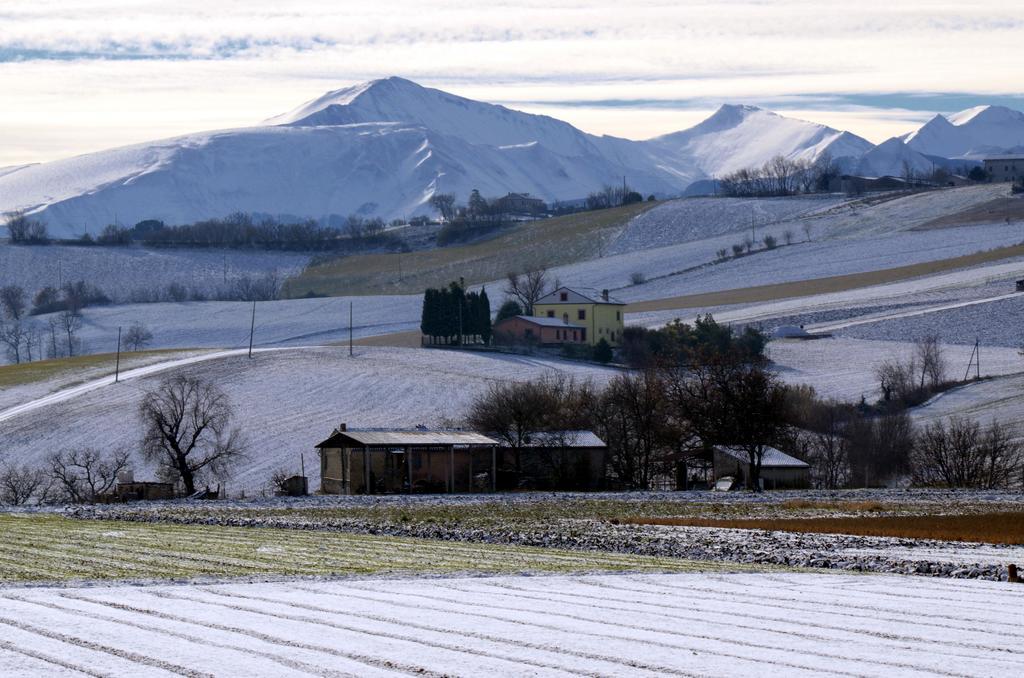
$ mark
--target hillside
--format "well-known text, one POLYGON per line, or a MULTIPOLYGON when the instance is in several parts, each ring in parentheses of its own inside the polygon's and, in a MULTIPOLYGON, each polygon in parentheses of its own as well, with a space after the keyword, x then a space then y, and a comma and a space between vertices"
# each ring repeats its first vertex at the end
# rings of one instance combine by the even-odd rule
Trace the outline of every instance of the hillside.
POLYGON ((630 219, 655 207, 658 203, 643 202, 621 207, 522 223, 495 237, 464 245, 457 245, 420 252, 358 255, 333 260, 307 268, 302 274, 288 281, 288 294, 299 298, 309 292, 320 294, 415 294, 430 286, 442 286, 463 276, 468 284, 484 283, 503 277, 506 272, 519 272, 540 267, 552 267, 597 258, 630 219))

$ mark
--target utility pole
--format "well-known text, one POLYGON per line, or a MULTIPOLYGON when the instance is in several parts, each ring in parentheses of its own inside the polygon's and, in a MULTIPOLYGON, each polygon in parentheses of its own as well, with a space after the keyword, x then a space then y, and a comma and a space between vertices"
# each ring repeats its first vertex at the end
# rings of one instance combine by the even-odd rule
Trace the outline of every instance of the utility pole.
POLYGON ((58 277, 58 289, 62 289, 62 260, 59 254, 57 259, 58 277))
POLYGON ((249 343, 248 356, 251 360, 252 354, 253 341, 254 331, 255 314, 256 306, 256 300, 253 301, 251 323, 250 336, 249 343))
POLYGON ((119 383, 119 365, 121 342, 121 331, 122 329, 120 325, 118 328, 117 351, 116 355, 115 372, 115 383, 119 383))
POLYGON ((354 353, 353 352, 353 303, 354 302, 350 301, 349 326, 349 356, 353 357, 354 353))

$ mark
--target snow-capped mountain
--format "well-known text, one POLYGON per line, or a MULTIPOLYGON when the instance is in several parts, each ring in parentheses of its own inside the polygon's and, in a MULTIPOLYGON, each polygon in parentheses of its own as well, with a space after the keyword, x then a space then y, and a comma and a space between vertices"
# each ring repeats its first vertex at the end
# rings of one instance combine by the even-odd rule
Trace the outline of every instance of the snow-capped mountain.
POLYGON ((653 139, 649 142, 677 156, 693 158, 698 168, 706 175, 715 176, 745 168, 762 165, 777 154, 791 159, 813 159, 826 151, 836 159, 857 158, 872 149, 873 145, 863 138, 819 124, 782 116, 755 106, 741 105, 723 105, 710 117, 692 128, 653 139))
MULTIPOLYGON (((291 218, 329 219, 355 213, 389 218, 430 213, 429 200, 435 192, 451 192, 463 199, 476 187, 486 196, 525 191, 549 201, 579 199, 606 184, 618 185, 624 177, 643 194, 678 195, 691 185, 740 168, 762 165, 775 155, 812 159, 827 151, 845 166, 874 174, 899 174, 908 156, 919 172, 928 161, 898 140, 876 148, 856 135, 749 106, 727 105, 691 129, 643 141, 588 134, 563 121, 464 98, 394 77, 333 91, 254 127, 200 133, 104 151, 47 163, 0 170, 0 213, 25 208, 46 221, 55 236, 73 237, 116 221, 125 225, 152 218, 171 223, 185 223, 239 211, 291 218)), ((946 124, 970 130, 994 114, 981 112, 946 124)))
POLYGON ((900 138, 894 137, 872 148, 861 157, 853 168, 851 173, 863 176, 906 176, 906 169, 910 168, 916 176, 925 176, 930 175, 934 168, 934 163, 923 155, 909 147, 900 138))
POLYGON ((980 159, 986 155, 1002 153, 1016 147, 1024 146, 1024 113, 1002 106, 985 105, 972 108, 947 116, 937 115, 919 129, 901 138, 912 149, 923 154, 954 158, 980 159))

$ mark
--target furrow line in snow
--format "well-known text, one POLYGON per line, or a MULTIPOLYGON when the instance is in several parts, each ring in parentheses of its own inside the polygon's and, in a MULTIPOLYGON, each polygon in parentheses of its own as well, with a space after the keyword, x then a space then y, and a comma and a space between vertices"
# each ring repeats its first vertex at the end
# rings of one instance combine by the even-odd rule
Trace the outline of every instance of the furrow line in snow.
POLYGON ((0 617, 0 623, 53 640, 90 650, 100 652, 144 666, 154 669, 158 669, 190 678, 214 678, 213 674, 193 670, 158 659, 137 653, 105 645, 74 636, 53 631, 23 622, 5 617, 0 617))
MULTIPOLYGON (((574 600, 562 601, 583 607, 614 612, 634 613, 640 611, 634 607, 613 606, 582 602, 586 600, 626 602, 638 606, 662 608, 672 611, 676 608, 670 605, 626 600, 580 594, 561 594, 551 591, 545 591, 543 595, 524 595, 520 593, 516 597, 550 602, 555 597, 581 599, 581 603, 574 600)), ((847 628, 821 624, 813 624, 821 628, 858 634, 875 639, 885 639, 904 642, 917 641, 940 643, 926 639, 909 637, 895 637, 890 635, 853 631, 847 628)), ((747 614, 747 618, 756 618, 767 623, 789 623, 793 620, 782 617, 767 617, 747 614)), ((528 593, 532 593, 532 589, 526 589, 501 583, 500 588, 528 593)), ((965 674, 934 669, 930 669, 931 673, 953 676, 964 676, 965 674)), ((775 645, 765 645, 751 644, 752 647, 769 650, 774 649, 775 645)), ((839 659, 850 659, 821 653, 813 653, 817 656, 839 659)), ((968 646, 968 649, 977 649, 990 652, 992 648, 981 646, 968 646)), ((896 665, 901 668, 916 669, 914 664, 896 665)), ((868 659, 876 663, 889 666, 888 662, 868 659)), ((731 638, 725 638, 723 642, 739 642, 731 638)), ((676 615, 665 613, 665 616, 676 617, 676 615)))
MULTIPOLYGON (((868 629, 860 629, 821 623, 803 618, 799 625, 850 634, 854 636, 864 636, 887 643, 903 644, 908 643, 939 644, 941 649, 930 648, 921 652, 975 660, 983 656, 988 658, 992 652, 1000 652, 1017 656, 996 659, 996 661, 1009 662, 1019 667, 1024 666, 1024 658, 1021 651, 1010 649, 1016 644, 1011 640, 1017 640, 1010 634, 1002 634, 1007 637, 1008 642, 1002 646, 950 641, 944 638, 931 638, 879 632, 868 629), (974 654, 961 654, 945 649, 950 645, 977 652, 974 654)), ((761 627, 738 625, 751 630, 774 632, 779 631, 770 624, 795 624, 790 617, 771 617, 760 615, 755 612, 748 612, 743 615, 745 619, 765 622, 761 627)), ((692 621, 698 621, 715 613, 705 608, 690 606, 686 608, 698 614, 687 618, 692 621)), ((636 590, 610 586, 602 582, 582 581, 583 584, 630 593, 636 590)), ((831 637, 823 635, 815 635, 817 639, 828 641, 831 637)), ((656 604, 636 601, 637 604, 650 605, 656 604)), ((626 599, 613 598, 617 601, 630 602, 626 599)), ((794 635, 807 635, 797 631, 794 635)), ((904 621, 900 623, 909 624, 913 622, 904 621)), ((992 635, 985 630, 985 636, 992 635)), ((877 661, 868 657, 867 661, 877 661)), ((601 599, 602 597, 587 597, 601 599)))
MULTIPOLYGON (((574 631, 552 625, 539 624, 493 615, 462 612, 435 606, 431 607, 394 601, 350 593, 354 589, 368 591, 360 587, 349 587, 344 594, 334 593, 313 587, 289 586, 292 590, 347 599, 359 599, 375 603, 383 603, 402 609, 429 610, 493 620, 532 628, 565 632, 571 632, 577 635, 597 635, 574 631)), ((369 615, 347 610, 343 612, 306 604, 298 604, 304 609, 332 614, 341 614, 399 625, 411 625, 416 628, 445 634, 461 636, 468 635, 492 642, 508 643, 503 637, 459 629, 441 628, 410 622, 408 618, 401 619, 379 615, 369 615)), ((558 654, 565 654, 564 646, 536 644, 518 638, 512 645, 558 654)), ((295 601, 237 594, 232 596, 296 607, 295 601)), ((599 660, 599 655, 578 652, 578 656, 621 665, 623 660, 608 658, 599 660)), ((649 669, 657 675, 667 670, 663 667, 649 669)), ((628 663, 631 669, 647 668, 642 665, 628 663)), ((603 635, 602 638, 621 639, 613 636, 603 635)), ((414 594, 409 594, 413 597, 421 597, 414 594)))
POLYGON ((234 651, 249 655, 255 655, 289 668, 315 676, 326 678, 358 678, 358 674, 341 672, 263 651, 250 646, 244 646, 218 642, 190 634, 132 620, 128 620, 75 607, 18 596, 7 596, 7 598, 78 616, 85 616, 93 619, 157 634, 200 645, 234 651))
MULTIPOLYGON (((794 650, 806 656, 831 660, 839 659, 859 666, 866 663, 879 665, 887 670, 898 668, 906 670, 920 670, 920 665, 915 663, 887 661, 876 659, 874 648, 868 647, 865 654, 854 656, 820 652, 807 653, 803 652, 799 642, 794 650)), ((719 615, 727 617, 724 622, 713 622, 726 628, 740 628, 758 633, 772 633, 786 637, 813 640, 816 646, 833 643, 837 640, 833 636, 776 629, 767 624, 760 627, 736 622, 730 615, 719 615)), ((675 620, 681 620, 707 625, 707 609, 688 607, 700 614, 684 615, 652 612, 628 607, 613 607, 565 601, 585 609, 596 609, 635 614, 640 613, 675 620)), ((688 632, 682 633, 661 630, 660 632, 690 638, 695 638, 719 642, 727 646, 740 645, 767 651, 778 650, 789 651, 777 644, 762 644, 738 640, 730 633, 718 636, 688 632)), ((550 600, 542 596, 525 596, 514 595, 510 597, 541 601, 550 600)), ((593 620, 594 616, 575 615, 566 615, 582 621, 593 620)), ((644 629, 643 627, 625 624, 618 624, 624 628, 644 629)), ((941 669, 930 669, 929 674, 942 673, 941 669)), ((829 672, 834 672, 838 670, 830 664, 829 672)), ((835 627, 842 631, 848 631, 843 627, 835 627)), ((458 591, 456 587, 446 587, 458 591)))
MULTIPOLYGON (((958 611, 967 610, 973 612, 992 613, 992 607, 962 606, 963 601, 959 599, 933 595, 916 596, 900 594, 892 590, 886 590, 883 595, 892 598, 900 598, 924 601, 928 603, 956 603, 958 611)), ((873 609, 858 604, 862 597, 858 592, 851 592, 841 589, 828 591, 831 601, 835 601, 838 596, 850 600, 849 606, 869 610, 873 609)), ((760 596, 763 600, 775 602, 777 598, 773 596, 760 596)), ((735 595, 716 589, 706 589, 710 592, 721 593, 725 595, 735 595)), ((674 586, 667 583, 667 587, 679 590, 689 590, 685 587, 674 586)), ((968 621, 987 621, 987 619, 980 619, 972 618, 968 621)), ((965 619, 962 617, 955 617, 954 619, 965 619)), ((1012 592, 1008 595, 1016 597, 1012 592)), ((904 587, 901 581, 900 588, 904 587)))
MULTIPOLYGON (((693 591, 706 593, 741 602, 745 599, 762 601, 766 604, 775 605, 779 603, 797 603, 801 601, 789 599, 776 595, 763 595, 752 592, 745 592, 741 595, 723 588, 700 586, 677 586, 659 583, 653 585, 670 590, 682 592, 693 591)), ((842 603, 844 608, 862 610, 870 613, 885 612, 892 614, 900 611, 889 608, 876 607, 857 603, 864 597, 856 595, 846 596, 847 600, 842 603)), ((947 615, 939 613, 930 613, 928 617, 953 621, 985 623, 992 620, 988 618, 981 618, 947 615)), ((820 603, 831 604, 838 602, 837 598, 845 592, 838 589, 820 593, 820 603)))
MULTIPOLYGON (((359 634, 399 641, 516 664, 525 664, 539 668, 551 669, 576 676, 612 677, 616 675, 584 671, 511 653, 497 653, 450 643, 431 641, 424 638, 398 635, 381 630, 368 629, 309 616, 272 612, 262 609, 239 604, 219 603, 188 596, 171 596, 180 599, 273 617, 333 628, 359 634)), ((257 596, 249 596, 232 591, 226 593, 203 587, 202 591, 231 599, 246 599, 335 616, 353 617, 393 625, 399 628, 412 628, 452 636, 452 629, 414 623, 407 619, 401 620, 351 611, 342 612, 308 604, 284 602, 257 596)), ((651 667, 639 662, 625 662, 611 657, 591 656, 586 653, 570 651, 563 647, 544 647, 481 633, 461 631, 457 634, 462 637, 468 636, 500 645, 511 645, 513 649, 525 647, 601 661, 659 672, 666 672, 676 675, 692 676, 694 674, 682 673, 668 667, 651 667)))
POLYGON ((95 671, 86 667, 79 666, 42 652, 11 643, 3 639, 0 639, 0 649, 5 650, 11 653, 35 659, 42 662, 70 670, 79 673, 97 678, 115 678, 110 674, 95 671))
MULTIPOLYGON (((919 619, 920 615, 911 612, 903 613, 896 610, 859 606, 858 609, 868 610, 872 614, 859 614, 846 611, 846 605, 841 609, 834 609, 831 614, 847 618, 865 620, 869 622, 884 621, 896 623, 911 623, 916 626, 924 626, 947 630, 952 630, 1001 636, 1015 640, 1019 637, 1015 632, 995 630, 988 627, 954 625, 947 622, 938 623, 919 619), (904 616, 880 616, 880 612, 889 615, 895 614, 904 616)), ((820 611, 820 605, 801 606, 780 604, 778 597, 771 597, 773 607, 800 613, 811 613, 820 611)), ((655 587, 670 588, 658 583, 635 580, 639 584, 655 587)), ((743 596, 730 596, 734 598, 757 598, 765 601, 766 596, 748 595, 746 591, 743 596)), ((763 604, 740 600, 734 602, 760 608, 763 604)), ((711 592, 712 589, 700 589, 693 587, 685 590, 711 592)), ((727 593, 719 590, 713 590, 716 596, 727 593)), ((960 618, 946 615, 947 620, 960 620, 960 618)), ((682 590, 672 587, 676 591, 682 590)))
MULTIPOLYGON (((383 603, 398 607, 405 607, 494 620, 506 623, 538 629, 591 637, 605 641, 621 641, 662 647, 675 650, 684 649, 693 650, 694 646, 663 642, 647 638, 580 630, 576 628, 534 622, 476 611, 470 612, 456 610, 440 605, 416 605, 379 598, 352 594, 350 589, 344 594, 335 594, 311 588, 304 589, 324 595, 361 598, 370 602, 383 603)), ((403 591, 401 595, 428 599, 437 602, 444 602, 474 609, 497 609, 566 619, 572 622, 582 622, 594 625, 672 636, 683 639, 697 639, 761 649, 786 649, 776 646, 737 641, 733 635, 720 636, 694 633, 683 633, 659 627, 603 621, 599 619, 548 610, 541 612, 535 609, 496 605, 491 600, 486 603, 466 603, 403 591)), ((791 632, 746 625, 730 621, 712 623, 729 628, 740 628, 827 643, 835 640, 831 637, 807 633, 791 632)), ((868 656, 824 655, 819 656, 853 662, 868 662, 882 664, 888 667, 915 668, 915 665, 905 665, 889 662, 879 662, 868 656)), ((656 614, 659 616, 707 624, 707 619, 698 615, 676 615, 656 614)), ((705 645, 701 652, 732 658, 736 656, 710 650, 705 645)), ((444 588, 460 590, 450 585, 444 588)), ((364 587, 352 587, 367 591, 364 587)))
MULTIPOLYGON (((962 581, 948 578, 943 588, 951 593, 957 593, 951 590, 960 588, 970 594, 969 598, 971 602, 983 603, 982 609, 990 611, 989 605, 996 606, 1005 604, 1008 597, 1019 599, 1020 604, 1024 604, 1024 591, 1017 591, 1011 587, 1003 591, 995 592, 979 591, 975 581, 962 581)), ((929 586, 930 582, 927 578, 905 577, 900 576, 898 589, 902 591, 919 591, 924 594, 919 598, 930 601, 934 599, 934 586, 929 586)), ((857 592, 872 591, 893 581, 891 576, 878 577, 874 576, 865 576, 856 580, 854 588, 857 592)), ((893 589, 889 587, 877 592, 888 597, 893 589)), ((766 573, 767 578, 774 581, 781 581, 772 573, 766 573)), ((831 594, 835 591, 832 586, 827 586, 822 591, 831 594)), ((952 598, 947 598, 943 600, 957 600, 952 598)), ((1009 555, 1008 560, 1013 558, 1009 555)))
MULTIPOLYGON (((764 624, 757 626, 736 621, 735 615, 710 611, 705 608, 685 606, 695 614, 672 614, 644 612, 643 614, 672 619, 682 619, 699 624, 711 624, 727 628, 740 628, 760 633, 778 634, 785 637, 805 639, 823 643, 835 642, 834 636, 796 630, 787 630, 764 624), (711 621, 709 617, 721 617, 722 621, 711 621)), ((588 616, 576 615, 565 612, 545 611, 543 615, 596 624, 602 624, 619 628, 684 637, 692 637, 727 642, 732 635, 719 636, 701 635, 671 631, 664 628, 632 624, 604 622, 588 616)), ((403 591, 400 595, 404 597, 412 597, 472 608, 498 609, 529 614, 539 614, 535 608, 500 605, 491 600, 484 606, 477 604, 403 591)), ((894 666, 894 662, 878 662, 871 654, 857 657, 838 655, 839 658, 857 662, 883 663, 887 666, 894 666)), ((525 622, 479 612, 460 612, 459 613, 517 623, 525 622)), ((421 606, 425 609, 447 612, 453 612, 449 606, 421 606)), ((345 596, 359 597, 351 593, 352 589, 364 591, 374 591, 359 585, 348 588, 345 596)), ((337 595, 311 587, 296 587, 301 589, 319 593, 323 595, 337 595)), ((370 601, 398 605, 395 601, 369 597, 370 601)), ((570 630, 562 627, 552 627, 545 625, 537 625, 565 632, 570 630)), ((854 630, 837 627, 821 627, 832 630, 836 628, 854 634, 854 630)), ((619 636, 603 634, 586 634, 595 636, 616 638, 619 636)), ((448 585, 443 588, 462 592, 457 586, 448 585)), ((790 621, 788 625, 799 627, 808 625, 790 621)), ((978 655, 970 655, 970 659, 976 659, 978 655)), ((945 653, 949 655, 964 657, 953 653, 945 653)), ((917 664, 910 664, 909 668, 915 668, 917 664)), ((1014 662, 1015 666, 1020 666, 1020 662, 1014 662)), ((743 620, 751 618, 744 615, 743 620)))
POLYGON ((430 678, 444 678, 443 674, 439 674, 420 666, 392 662, 367 655, 342 651, 335 648, 286 639, 250 629, 194 619, 164 612, 106 600, 99 600, 79 594, 61 593, 67 597, 124 611, 147 615, 179 623, 189 624, 204 628, 242 635, 275 645, 306 650, 352 661, 370 668, 430 678))

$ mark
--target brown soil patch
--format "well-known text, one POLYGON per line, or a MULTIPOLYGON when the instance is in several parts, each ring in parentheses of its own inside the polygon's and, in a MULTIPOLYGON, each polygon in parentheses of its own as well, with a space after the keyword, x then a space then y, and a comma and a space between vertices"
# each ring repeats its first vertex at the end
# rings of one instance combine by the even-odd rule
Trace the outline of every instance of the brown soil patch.
POLYGON ((744 303, 754 303, 819 294, 838 292, 875 285, 890 283, 917 277, 936 274, 958 269, 1024 255, 1024 243, 952 258, 860 273, 840 275, 801 281, 765 285, 659 299, 632 303, 627 306, 626 313, 633 313, 696 308, 744 303))
POLYGON ((992 513, 988 514, 941 516, 876 516, 825 518, 740 519, 646 518, 624 518, 618 522, 625 524, 710 527, 770 530, 787 532, 839 534, 971 542, 998 544, 1024 545, 1024 513, 992 513))
POLYGON ((916 231, 939 229, 959 226, 1011 221, 1024 221, 1024 199, 1013 197, 999 198, 969 208, 960 212, 937 218, 911 229, 916 231))

